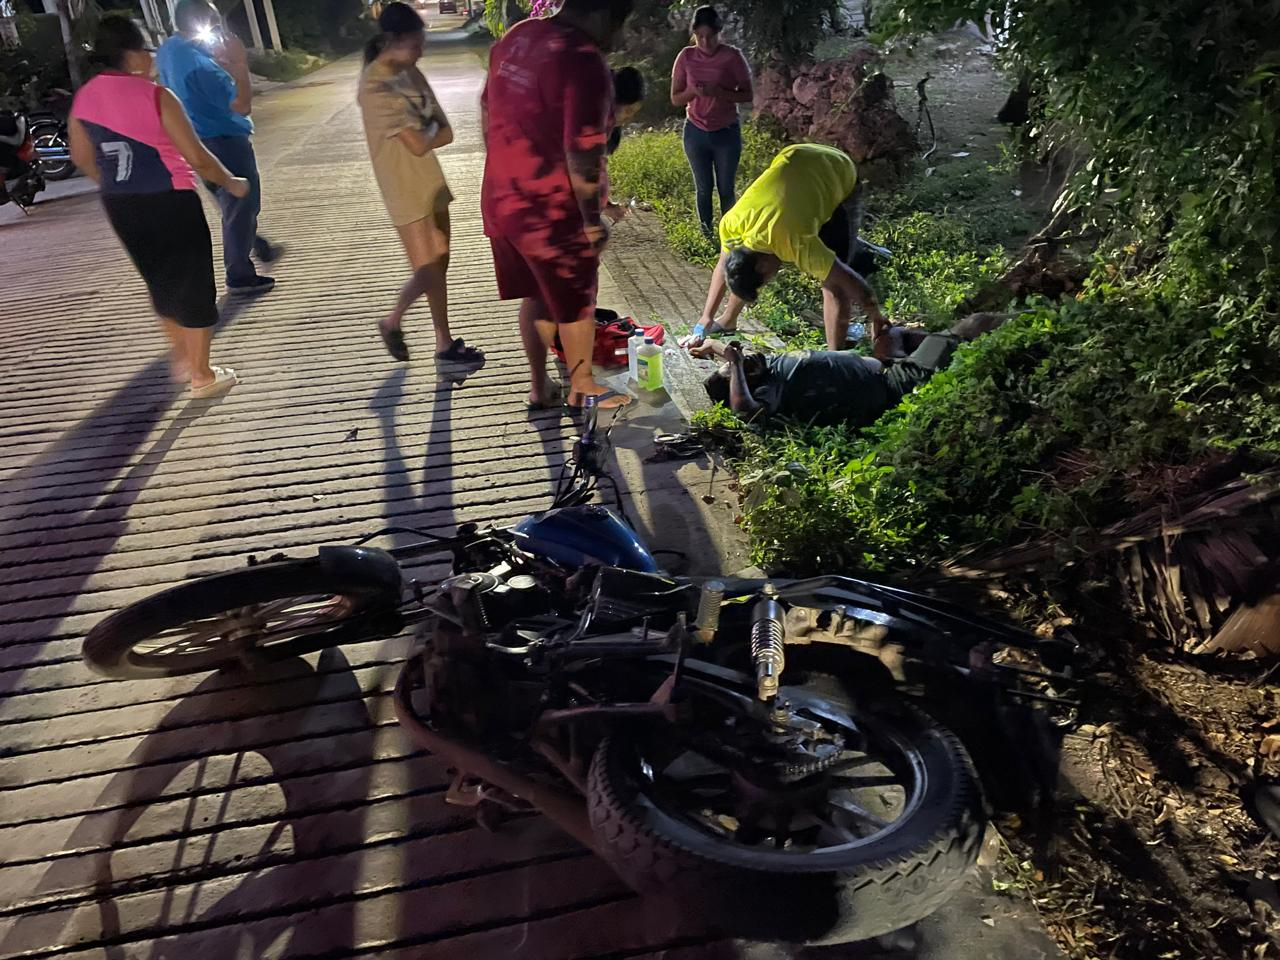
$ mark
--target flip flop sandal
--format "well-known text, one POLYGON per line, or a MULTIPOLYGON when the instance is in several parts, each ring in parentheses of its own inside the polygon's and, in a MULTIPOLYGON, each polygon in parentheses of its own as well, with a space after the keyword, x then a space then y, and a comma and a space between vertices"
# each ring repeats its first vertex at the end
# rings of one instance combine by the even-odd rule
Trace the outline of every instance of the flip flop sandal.
POLYGON ((527 404, 527 413, 533 413, 561 409, 565 406, 564 387, 559 381, 549 380, 548 384, 547 399, 542 402, 531 402, 527 404))
POLYGON ((677 460, 690 459, 706 452, 703 444, 695 435, 688 433, 680 434, 660 434, 654 437, 655 453, 648 462, 659 462, 665 460, 677 460))
POLYGON ((238 377, 233 369, 215 366, 211 368, 215 375, 215 379, 209 383, 199 387, 191 387, 191 395, 193 399, 204 399, 216 397, 226 393, 238 383, 238 377))
POLYGON ((398 327, 389 329, 379 326, 379 331, 385 346, 392 357, 399 362, 409 362, 410 356, 402 329, 398 327))
MULTIPOLYGON (((607 410, 620 410, 630 405, 636 399, 629 394, 609 389, 600 394, 594 396, 596 409, 607 410), (625 398, 626 402, 609 407, 600 407, 601 402, 615 398, 625 398)), ((582 412, 584 408, 582 404, 567 403, 567 405, 571 411, 578 413, 582 412)))
POLYGON ((440 361, 468 364, 482 363, 485 357, 482 351, 475 347, 466 345, 462 338, 456 338, 446 350, 436 353, 435 358, 440 361))

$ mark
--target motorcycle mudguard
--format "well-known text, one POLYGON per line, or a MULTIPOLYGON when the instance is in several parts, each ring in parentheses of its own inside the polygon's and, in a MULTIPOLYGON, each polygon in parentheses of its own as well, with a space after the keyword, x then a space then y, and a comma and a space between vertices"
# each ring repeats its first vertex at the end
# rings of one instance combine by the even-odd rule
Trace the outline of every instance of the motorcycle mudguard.
POLYGON ((658 573, 658 566, 652 555, 629 526, 611 510, 597 504, 555 509, 541 515, 527 518, 516 525, 514 531, 521 539, 521 547, 531 553, 571 567, 579 567, 594 563, 647 573, 658 573))
POLYGON ((399 564, 392 555, 381 549, 366 547, 338 546, 319 548, 318 555, 321 567, 326 573, 350 582, 353 588, 363 592, 382 593, 398 596, 402 588, 402 572, 399 564))

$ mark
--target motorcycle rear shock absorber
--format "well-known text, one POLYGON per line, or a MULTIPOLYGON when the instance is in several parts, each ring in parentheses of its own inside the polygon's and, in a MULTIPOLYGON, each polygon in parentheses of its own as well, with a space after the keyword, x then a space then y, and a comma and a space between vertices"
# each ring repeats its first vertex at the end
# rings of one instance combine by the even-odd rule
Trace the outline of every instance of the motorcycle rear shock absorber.
POLYGON ((770 701, 778 695, 780 677, 785 667, 785 636, 784 609, 776 597, 776 591, 771 584, 766 584, 762 597, 755 605, 752 612, 751 639, 751 653, 757 681, 757 695, 761 701, 770 701))

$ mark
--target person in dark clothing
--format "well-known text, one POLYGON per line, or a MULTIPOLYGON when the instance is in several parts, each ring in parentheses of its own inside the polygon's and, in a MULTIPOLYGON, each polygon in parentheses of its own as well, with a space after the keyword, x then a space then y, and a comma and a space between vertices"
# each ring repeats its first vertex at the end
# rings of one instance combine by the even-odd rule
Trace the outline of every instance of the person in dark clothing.
POLYGON ((727 362, 703 384, 710 398, 747 417, 780 415, 818 426, 848 425, 861 428, 873 423, 911 392, 948 365, 959 345, 998 327, 1007 318, 991 314, 975 314, 959 322, 946 333, 931 333, 895 326, 887 334, 895 341, 895 352, 906 356, 885 361, 846 351, 801 351, 770 355, 744 351, 735 343, 724 344, 708 340, 690 352, 699 357, 720 357, 727 362))

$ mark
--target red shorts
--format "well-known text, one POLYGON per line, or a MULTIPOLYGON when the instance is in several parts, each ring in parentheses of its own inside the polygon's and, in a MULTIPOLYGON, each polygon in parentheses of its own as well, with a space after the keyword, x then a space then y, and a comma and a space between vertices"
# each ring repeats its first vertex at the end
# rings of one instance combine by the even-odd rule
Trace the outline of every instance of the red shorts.
POLYGON ((586 241, 585 236, 561 242, 549 242, 535 234, 522 237, 490 237, 500 299, 536 299, 545 307, 547 317, 558 324, 576 322, 595 308, 599 257, 586 241))

